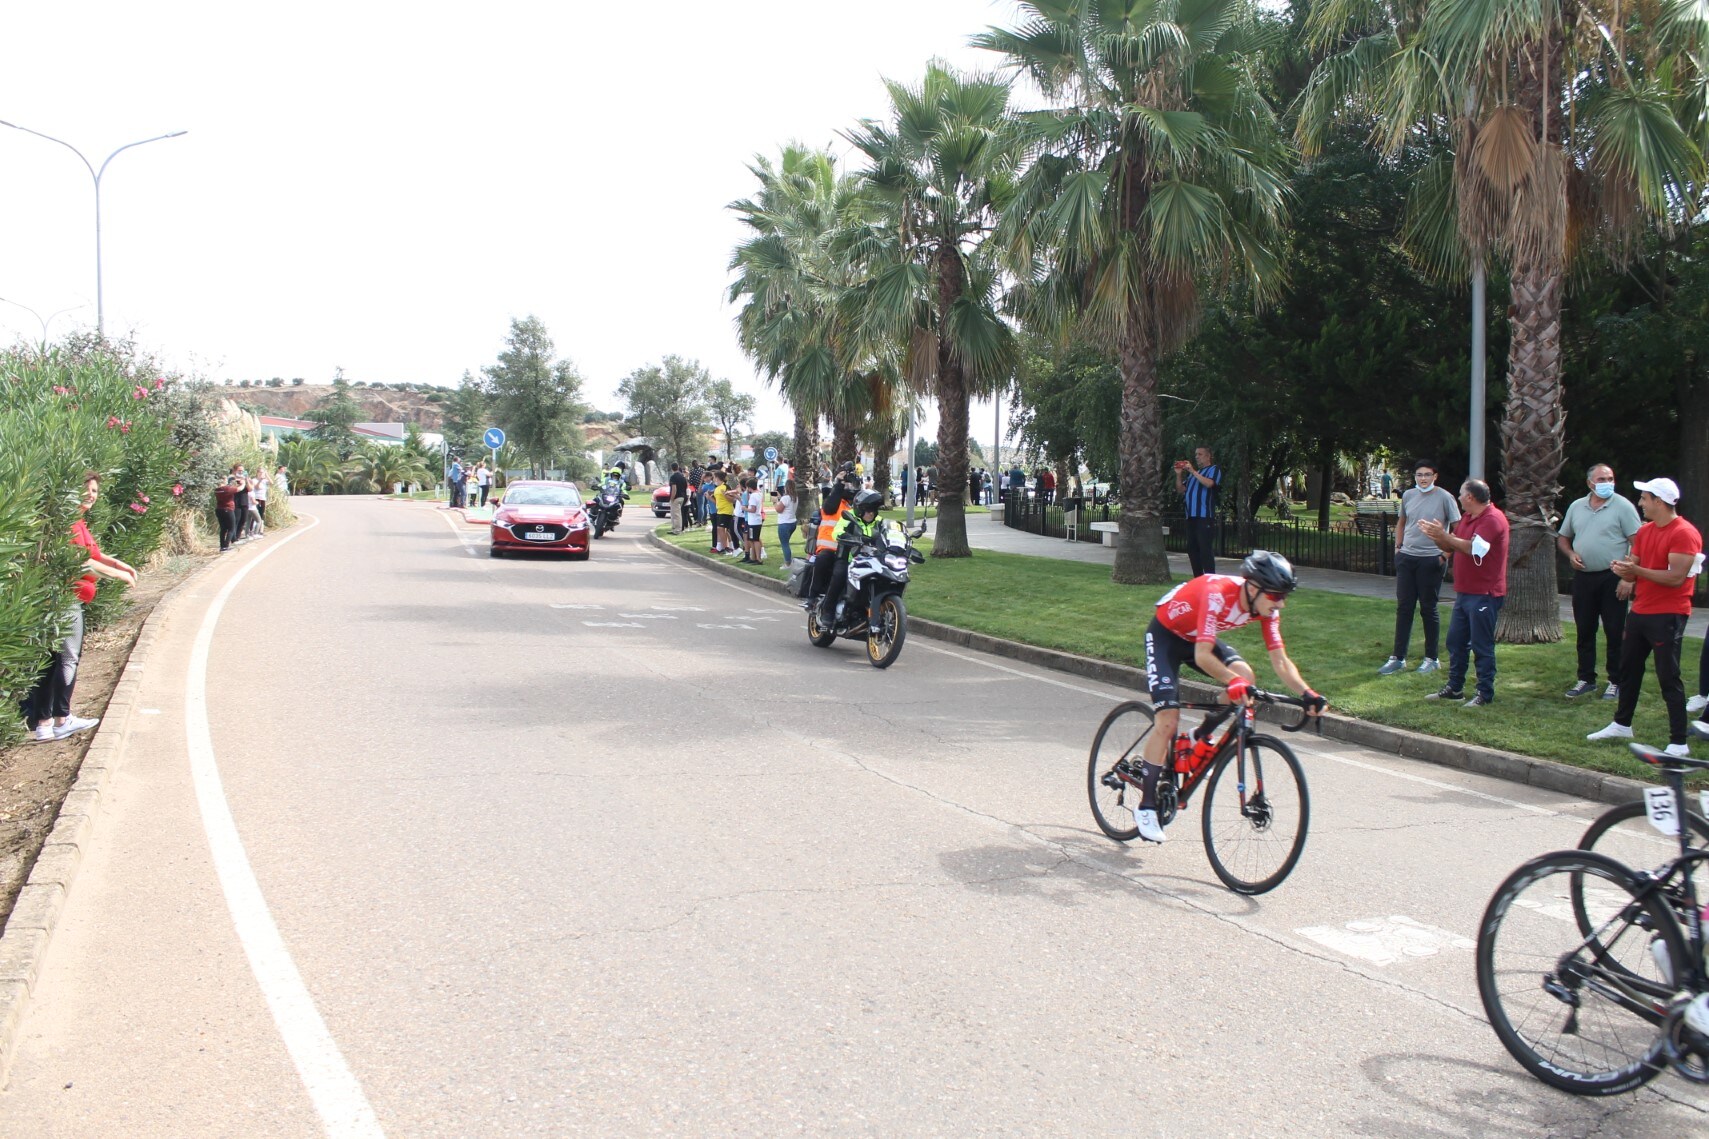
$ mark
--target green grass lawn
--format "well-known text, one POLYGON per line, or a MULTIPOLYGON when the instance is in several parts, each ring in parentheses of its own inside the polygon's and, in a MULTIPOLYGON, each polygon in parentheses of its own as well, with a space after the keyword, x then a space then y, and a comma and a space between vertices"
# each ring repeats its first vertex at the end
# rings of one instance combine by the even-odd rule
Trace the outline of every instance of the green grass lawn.
MULTIPOLYGON (((1489 708, 1469 709, 1424 700, 1445 680, 1445 673, 1377 677, 1376 669, 1387 657, 1393 636, 1394 603, 1302 588, 1288 603, 1282 625, 1289 652, 1309 682, 1331 700, 1334 709, 1360 718, 1443 737, 1639 778, 1650 779, 1650 769, 1632 758, 1622 743, 1589 743, 1583 736, 1611 721, 1615 702, 1592 698, 1569 701, 1560 695, 1577 679, 1574 630, 1566 626, 1563 641, 1554 645, 1498 646, 1497 702, 1489 708)), ((932 560, 915 569, 907 595, 909 611, 919 617, 1030 644, 1143 667, 1143 634, 1155 603, 1168 586, 1116 586, 1106 566, 977 550, 973 558, 932 560)), ((1638 739, 1658 746, 1667 742, 1666 713, 1650 673, 1633 723, 1638 739)), ((1228 639, 1254 664, 1262 685, 1275 683, 1255 626, 1232 633, 1228 639)), ((773 579, 785 576, 772 527, 767 526, 765 565, 739 567, 773 579)), ((705 553, 709 543, 705 530, 672 537, 664 526, 659 536, 674 544, 705 553)), ((1703 643, 1699 638, 1686 638, 1685 665, 1690 691, 1703 643)), ((1422 645, 1422 630, 1414 623, 1414 648, 1422 645)), ((1698 757, 1709 755, 1709 747, 1696 743, 1698 757)), ((917 543, 929 555, 930 539, 917 543)))

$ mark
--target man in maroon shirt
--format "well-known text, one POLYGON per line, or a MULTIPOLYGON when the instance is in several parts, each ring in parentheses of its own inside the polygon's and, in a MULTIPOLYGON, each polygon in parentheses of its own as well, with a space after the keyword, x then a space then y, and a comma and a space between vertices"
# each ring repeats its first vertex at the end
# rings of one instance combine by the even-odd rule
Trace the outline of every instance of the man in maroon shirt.
POLYGON ((1610 568, 1632 592, 1632 604, 1621 645, 1619 699, 1614 719, 1608 726, 1586 737, 1591 740, 1629 739, 1647 658, 1654 652, 1657 681, 1669 716, 1670 738, 1667 754, 1688 757, 1688 718, 1681 671, 1684 634, 1691 609, 1695 573, 1702 571, 1702 536, 1691 523, 1677 515, 1680 490, 1672 479, 1660 478, 1633 484, 1640 492, 1639 509, 1647 521, 1636 531, 1628 557, 1614 561, 1610 568))
POLYGON ((1496 671, 1495 630, 1507 589, 1507 559, 1509 543, 1509 524, 1503 512, 1493 505, 1488 483, 1470 478, 1463 483, 1458 500, 1463 513, 1452 535, 1436 520, 1421 521, 1419 530, 1443 551, 1453 555, 1453 572, 1456 595, 1446 640, 1450 659, 1447 684, 1426 699, 1461 701, 1469 651, 1476 656, 1477 690, 1472 698, 1464 701, 1464 707, 1481 707, 1493 703, 1496 671))

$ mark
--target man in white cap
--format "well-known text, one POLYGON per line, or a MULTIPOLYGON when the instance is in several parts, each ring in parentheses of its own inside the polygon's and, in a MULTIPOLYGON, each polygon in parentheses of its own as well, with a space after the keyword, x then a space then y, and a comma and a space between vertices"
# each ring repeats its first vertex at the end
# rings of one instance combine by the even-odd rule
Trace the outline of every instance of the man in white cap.
POLYGON ((1683 757, 1689 755, 1686 701, 1681 675, 1683 637, 1690 612, 1695 575, 1703 569, 1703 538, 1692 524, 1677 514, 1680 491, 1674 480, 1663 477, 1634 483, 1640 494, 1639 509, 1647 520, 1633 536, 1631 554, 1610 564, 1614 573, 1631 586, 1633 601, 1623 636, 1620 661, 1619 699, 1613 723, 1587 737, 1591 740, 1631 739, 1633 720, 1647 658, 1654 652, 1656 675, 1668 713, 1670 732, 1667 754, 1683 757))

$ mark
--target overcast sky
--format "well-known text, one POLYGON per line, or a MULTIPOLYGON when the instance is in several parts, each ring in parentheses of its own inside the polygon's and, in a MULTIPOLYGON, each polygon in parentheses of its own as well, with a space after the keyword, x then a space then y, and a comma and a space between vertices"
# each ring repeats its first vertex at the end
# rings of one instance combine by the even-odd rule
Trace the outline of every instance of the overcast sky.
MULTIPOLYGON (((60 0, 6 4, 0 17, 0 117, 78 146, 97 167, 116 146, 176 130, 190 133, 119 154, 102 180, 105 312, 108 334, 128 333, 173 364, 215 379, 285 377, 325 383, 340 365, 351 380, 452 383, 494 359, 513 316, 537 314, 584 377, 590 402, 611 409, 622 376, 669 353, 690 357, 760 397, 759 428, 787 429, 789 414, 738 350, 726 295, 728 254, 743 232, 725 206, 754 188, 746 163, 792 139, 848 152, 837 132, 888 108, 881 76, 915 81, 933 55, 966 67, 990 66, 966 37, 1012 15, 1009 0, 743 0, 557 5, 501 0, 466 6, 310 0, 288 5, 60 0)), ((91 176, 68 149, 0 127, 0 296, 51 320, 50 335, 95 323, 94 218, 91 176)), ((0 336, 39 338, 38 315, 0 303, 0 336)), ((974 436, 991 437, 991 406, 975 407, 974 436)))

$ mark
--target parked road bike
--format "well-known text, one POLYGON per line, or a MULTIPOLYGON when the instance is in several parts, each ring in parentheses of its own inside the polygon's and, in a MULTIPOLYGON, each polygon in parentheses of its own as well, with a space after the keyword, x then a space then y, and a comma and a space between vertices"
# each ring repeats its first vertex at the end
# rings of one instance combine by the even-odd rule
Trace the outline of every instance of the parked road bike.
POLYGON ((1637 1089, 1670 1067, 1687 1081, 1709 1085, 1709 977, 1706 973, 1703 903, 1695 884, 1696 867, 1709 860, 1704 818, 1689 811, 1684 788, 1686 770, 1709 770, 1709 763, 1633 743, 1632 754, 1661 770, 1667 786, 1648 789, 1641 810, 1652 831, 1648 835, 1623 825, 1635 818, 1631 805, 1616 808, 1594 822, 1578 849, 1544 854, 1521 865, 1495 891, 1479 926, 1476 979, 1487 1016, 1504 1046, 1526 1070, 1550 1086, 1578 1095, 1614 1095, 1637 1089), (1619 847, 1637 866, 1604 852, 1619 847))
POLYGON ((614 479, 607 479, 594 494, 588 508, 592 530, 592 536, 597 539, 617 526, 622 514, 625 498, 625 488, 614 479))
MULTIPOLYGON (((1268 704, 1301 707, 1300 720, 1281 729, 1297 733, 1308 720, 1302 699, 1253 689, 1248 704, 1182 703, 1181 708, 1207 711, 1206 719, 1192 734, 1177 735, 1155 793, 1159 822, 1166 827, 1203 782, 1205 786, 1201 822, 1206 852, 1214 872, 1233 891, 1254 896, 1274 889, 1289 875, 1301 856, 1309 824, 1309 796, 1303 769, 1290 747, 1278 738, 1255 732, 1257 705, 1268 704), (1220 737, 1215 730, 1227 721, 1220 737)), ((1155 726, 1155 711, 1147 701, 1128 701, 1115 707, 1101 724, 1092 744, 1088 766, 1088 792, 1094 817, 1105 835, 1125 843, 1139 835, 1132 815, 1140 804, 1143 745, 1155 726)))
MULTIPOLYGON (((923 563, 924 557, 911 544, 925 532, 923 523, 914 533, 889 520, 879 519, 872 534, 849 556, 847 585, 831 626, 822 625, 816 598, 810 601, 807 611, 807 635, 814 647, 827 648, 839 638, 860 639, 866 641, 869 662, 877 669, 887 669, 899 656, 907 634, 907 611, 902 595, 910 579, 910 566, 923 563)), ((835 556, 822 551, 817 557, 835 556)))

